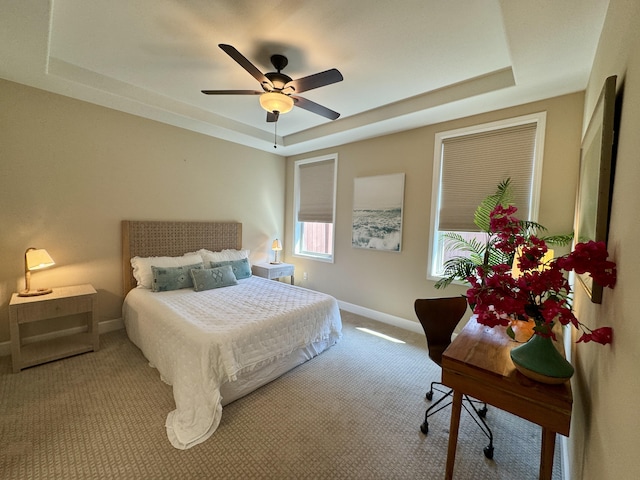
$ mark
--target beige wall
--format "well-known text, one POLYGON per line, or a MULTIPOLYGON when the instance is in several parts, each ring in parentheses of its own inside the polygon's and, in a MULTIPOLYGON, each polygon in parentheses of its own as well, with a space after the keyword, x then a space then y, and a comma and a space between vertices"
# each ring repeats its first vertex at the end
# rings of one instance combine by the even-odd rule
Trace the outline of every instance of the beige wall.
POLYGON ((243 246, 252 250, 252 260, 266 259, 272 239, 283 234, 285 161, 282 157, 6 81, 0 80, 0 260, 0 343, 8 341, 8 304, 11 293, 23 288, 23 260, 25 248, 32 246, 47 248, 57 266, 32 274, 32 287, 92 283, 98 291, 99 321, 116 319, 121 316, 122 290, 120 259, 120 221, 124 219, 153 220, 230 220, 243 222, 243 246))
MULTIPOLYGON (((552 233, 566 233, 572 230, 575 195, 578 171, 583 99, 582 92, 535 103, 346 145, 306 155, 289 158, 287 166, 287 199, 285 252, 287 261, 296 264, 296 279, 301 285, 326 292, 345 302, 403 319, 417 322, 413 308, 413 301, 418 297, 453 296, 463 293, 466 289, 459 286, 451 286, 444 290, 435 290, 433 282, 426 279, 431 201, 434 137, 437 132, 543 111, 547 111, 547 118, 541 204, 539 220, 552 233), (338 176, 335 263, 331 264, 294 257, 291 253, 293 214, 293 164, 295 160, 332 152, 339 153, 338 176), (354 177, 405 172, 405 191, 403 221, 402 252, 394 253, 357 249, 351 247, 351 215, 354 177), (308 273, 308 281, 301 281, 303 271, 308 273)), ((496 185, 503 179, 496 174, 496 185)))
POLYGON ((638 254, 640 191, 638 184, 640 172, 640 4, 637 0, 611 0, 603 31, 585 97, 585 126, 607 76, 618 75, 618 95, 621 99, 620 121, 608 243, 609 251, 618 266, 618 280, 614 289, 605 289, 602 305, 593 305, 581 290, 576 293, 575 305, 578 318, 591 327, 606 325, 614 327, 614 340, 611 346, 579 345, 573 350, 576 373, 573 380, 574 394, 573 422, 569 441, 573 478, 587 480, 640 478, 640 458, 637 453, 640 440, 640 426, 637 402, 640 397, 640 382, 637 372, 640 361, 640 323, 638 315, 640 308, 640 278, 636 269, 639 265, 638 254))

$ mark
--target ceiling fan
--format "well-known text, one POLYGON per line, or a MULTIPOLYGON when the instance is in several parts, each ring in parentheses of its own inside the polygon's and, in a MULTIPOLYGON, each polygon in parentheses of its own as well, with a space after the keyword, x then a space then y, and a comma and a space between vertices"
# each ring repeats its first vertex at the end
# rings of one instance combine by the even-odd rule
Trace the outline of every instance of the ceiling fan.
POLYGON ((331 69, 295 80, 281 72, 288 64, 288 60, 285 56, 277 54, 271 56, 271 63, 277 71, 264 74, 237 50, 232 45, 219 44, 219 47, 256 79, 262 87, 262 91, 254 90, 202 90, 202 93, 209 95, 260 95, 260 104, 267 112, 267 122, 277 122, 279 115, 289 112, 294 105, 332 120, 337 119, 341 114, 295 94, 332 84, 343 80, 342 74, 336 69, 331 69))

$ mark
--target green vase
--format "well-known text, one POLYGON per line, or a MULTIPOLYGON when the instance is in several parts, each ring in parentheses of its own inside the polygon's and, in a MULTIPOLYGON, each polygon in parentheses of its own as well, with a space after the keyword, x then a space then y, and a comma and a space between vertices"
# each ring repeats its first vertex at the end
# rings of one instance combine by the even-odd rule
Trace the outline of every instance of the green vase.
POLYGON ((512 360, 518 371, 529 378, 543 383, 552 384, 560 384, 565 382, 570 379, 574 372, 573 367, 556 348, 551 338, 538 335, 534 335, 525 343, 512 349, 510 353, 512 360))

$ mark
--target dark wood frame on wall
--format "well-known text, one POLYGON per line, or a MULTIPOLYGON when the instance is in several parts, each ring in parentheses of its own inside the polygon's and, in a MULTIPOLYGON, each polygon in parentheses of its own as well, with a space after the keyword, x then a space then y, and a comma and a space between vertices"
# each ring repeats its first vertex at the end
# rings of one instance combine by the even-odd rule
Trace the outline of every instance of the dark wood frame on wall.
MULTIPOLYGON (((584 135, 581 150, 580 172, 576 210, 575 233, 575 243, 592 240, 607 242, 610 202, 612 187, 612 167, 614 147, 614 128, 616 97, 616 76, 611 76, 606 79, 584 135)), ((584 287, 593 303, 602 303, 602 287, 587 274, 576 274, 577 278, 584 287)))

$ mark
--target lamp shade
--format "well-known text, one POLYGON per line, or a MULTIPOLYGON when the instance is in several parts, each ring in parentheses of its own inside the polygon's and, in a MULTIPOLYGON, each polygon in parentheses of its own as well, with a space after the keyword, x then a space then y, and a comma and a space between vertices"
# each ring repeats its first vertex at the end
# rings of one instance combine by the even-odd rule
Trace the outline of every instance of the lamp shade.
POLYGON ((52 288, 40 288, 36 290, 31 290, 30 281, 31 271, 43 269, 56 264, 45 249, 38 249, 31 247, 26 250, 24 259, 25 269, 25 289, 18 293, 19 296, 30 296, 45 295, 52 292, 52 288))
POLYGON ((272 112, 278 112, 280 115, 291 111, 294 105, 294 100, 290 97, 282 93, 276 92, 266 92, 259 97, 260 104, 265 111, 272 112))
POLYGON ((282 250, 282 245, 279 239, 275 239, 272 244, 271 248, 274 252, 274 261, 270 263, 274 264, 278 264, 282 263, 279 260, 278 256, 278 252, 282 250))
POLYGON ((45 249, 34 249, 36 248, 27 250, 25 254, 26 262, 26 266, 29 271, 37 270, 49 267, 54 265, 55 263, 51 257, 45 249))

